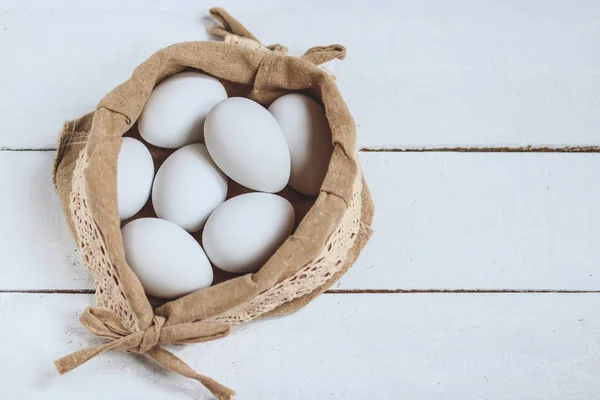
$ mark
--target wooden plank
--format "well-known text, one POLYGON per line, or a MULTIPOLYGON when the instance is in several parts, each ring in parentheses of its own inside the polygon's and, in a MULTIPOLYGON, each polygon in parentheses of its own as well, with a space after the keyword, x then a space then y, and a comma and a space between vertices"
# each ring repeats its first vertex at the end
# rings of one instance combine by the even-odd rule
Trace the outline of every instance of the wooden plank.
POLYGON ((600 287, 600 216, 597 209, 600 196, 600 154, 526 153, 362 153, 361 160, 376 203, 375 234, 354 268, 340 281, 340 287, 427 289, 563 289, 596 290, 600 287))
MULTIPOLYGON (((568 0, 526 1, 465 0, 459 3, 431 0, 416 2, 405 0, 371 5, 367 13, 359 0, 346 1, 342 7, 336 0, 316 0, 292 3, 264 0, 250 3, 236 0, 221 2, 265 43, 285 43, 297 56, 311 46, 343 43, 349 51, 347 60, 335 66, 341 88, 359 126, 359 145, 372 148, 396 148, 564 146, 599 145, 600 105, 596 98, 600 88, 600 52, 596 51, 599 38, 600 2, 589 0, 574 3, 568 0)), ((175 42, 207 39, 204 16, 212 3, 193 0, 143 3, 132 0, 108 0, 94 3, 65 0, 49 2, 6 0, 0 6, 0 46, 4 54, 0 66, 0 111, 4 127, 0 132, 0 147, 29 148, 54 147, 63 120, 75 118, 93 109, 105 93, 128 77, 133 68, 155 51, 175 42)))
MULTIPOLYGON (((169 346, 172 350, 192 367, 236 389, 240 399, 365 399, 424 398, 504 400, 510 398, 555 400, 595 398, 600 389, 598 348, 600 327, 600 295, 544 294, 414 294, 410 295, 324 295, 306 308, 292 315, 253 323, 238 329, 230 336, 217 341, 187 346, 169 346)), ((197 383, 169 372, 141 356, 119 353, 102 354, 79 368, 63 376, 56 374, 52 361, 68 353, 101 342, 79 325, 76 315, 93 300, 88 295, 48 295, 0 294, 0 319, 7 322, 0 331, 1 377, 0 393, 10 399, 67 398, 105 399, 176 399, 203 398, 204 391, 197 383)))
MULTIPOLYGON (((469 289, 598 290, 600 286, 600 214, 596 211, 600 195, 600 154, 478 153, 360 153, 361 161, 376 203, 375 234, 356 264, 334 289, 469 289)), ((0 290, 56 289, 92 289, 91 282, 83 268, 77 263, 78 257, 50 179, 53 154, 49 152, 0 152, 0 202, 0 261, 6 268, 0 268, 0 290)))
POLYGON ((0 289, 55 289, 59 288, 78 289, 87 289, 92 287, 91 280, 86 272, 79 264, 79 257, 75 242, 71 235, 58 198, 51 181, 51 174, 54 152, 10 152, 2 151, 0 155, 0 229, 0 262, 3 266, 0 270, 0 289))

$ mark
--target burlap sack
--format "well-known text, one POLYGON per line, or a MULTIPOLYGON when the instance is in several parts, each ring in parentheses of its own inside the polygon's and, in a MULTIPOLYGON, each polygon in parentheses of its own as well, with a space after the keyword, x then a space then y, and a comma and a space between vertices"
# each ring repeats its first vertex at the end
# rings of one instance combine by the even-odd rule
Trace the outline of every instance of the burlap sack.
POLYGON ((264 46, 249 32, 222 9, 216 8, 209 11, 222 25, 211 29, 212 33, 223 38, 225 42, 195 42, 179 43, 158 51, 136 69, 131 78, 106 95, 94 112, 65 124, 58 147, 53 174, 54 182, 71 228, 79 246, 83 263, 94 278, 97 306, 86 309, 81 318, 81 323, 93 333, 108 339, 107 343, 71 354, 55 362, 60 374, 68 372, 103 351, 116 350, 146 354, 167 368, 201 382, 219 399, 231 399, 234 392, 211 379, 197 373, 160 345, 172 343, 196 343, 224 337, 237 325, 260 317, 278 315, 298 310, 324 291, 352 265, 371 234, 373 205, 361 172, 355 146, 355 124, 336 86, 334 78, 317 65, 335 58, 344 59, 345 49, 339 45, 311 48, 301 58, 291 57, 281 45, 264 46), (133 127, 155 84, 186 68, 196 69, 235 85, 246 85, 250 98, 266 106, 279 96, 294 91, 306 93, 324 105, 332 133, 334 148, 327 174, 318 197, 295 231, 259 271, 235 278, 175 300, 153 309, 138 279, 125 260, 116 201, 116 166, 122 136, 133 127))

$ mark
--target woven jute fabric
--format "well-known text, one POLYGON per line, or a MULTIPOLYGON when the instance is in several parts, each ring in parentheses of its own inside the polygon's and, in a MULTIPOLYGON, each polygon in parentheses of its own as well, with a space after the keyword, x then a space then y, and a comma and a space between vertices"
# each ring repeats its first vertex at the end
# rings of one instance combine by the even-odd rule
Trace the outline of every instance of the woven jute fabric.
POLYGON ((334 283, 355 261, 371 234, 373 204, 358 161, 354 121, 336 86, 334 77, 318 66, 335 58, 343 59, 347 51, 340 45, 311 48, 300 58, 289 56, 284 45, 265 46, 223 9, 215 8, 209 12, 222 25, 211 28, 211 33, 224 38, 224 42, 189 42, 176 44, 159 51, 134 70, 131 78, 106 95, 100 102, 95 111, 65 125, 59 142, 53 173, 54 182, 70 226, 80 249, 82 261, 93 277, 96 291, 96 306, 83 311, 81 322, 90 332, 107 339, 106 343, 71 354, 55 362, 60 373, 68 372, 101 352, 112 350, 144 353, 168 369, 203 383, 218 399, 232 399, 234 392, 210 378, 197 373, 161 345, 173 343, 197 343, 224 337, 237 325, 254 319, 293 312, 304 306, 334 283), (116 177, 117 159, 123 135, 131 131, 154 87, 164 79, 185 69, 199 70, 221 80, 228 86, 243 87, 250 98, 265 106, 286 93, 295 92, 305 93, 323 104, 331 130, 334 147, 327 173, 318 197, 294 232, 257 272, 237 277, 153 308, 137 277, 125 260, 117 207, 116 177))

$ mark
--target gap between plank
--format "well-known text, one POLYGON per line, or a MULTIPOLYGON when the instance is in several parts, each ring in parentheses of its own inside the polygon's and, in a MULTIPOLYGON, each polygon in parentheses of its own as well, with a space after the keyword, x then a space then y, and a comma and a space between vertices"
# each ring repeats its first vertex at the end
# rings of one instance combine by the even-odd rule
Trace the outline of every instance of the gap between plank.
MULTIPOLYGON (((364 147, 357 150, 361 152, 445 152, 502 153, 600 153, 600 146, 564 146, 560 147, 538 146, 524 146, 520 147, 435 147, 413 148, 409 147, 403 148, 376 148, 364 147)), ((57 148, 23 148, 1 147, 0 151, 15 152, 54 152, 57 148)))
POLYGON ((459 294, 484 294, 507 293, 540 293, 563 294, 581 294, 600 293, 600 290, 571 290, 549 289, 331 289, 323 293, 326 294, 444 294, 448 293, 459 294))
POLYGON ((58 149, 54 148, 16 148, 6 147, 2 147, 1 146, 0 151, 13 152, 54 152, 58 149))
POLYGON ((358 152, 463 152, 467 153, 471 152, 490 153, 600 153, 600 146, 564 146, 560 147, 538 146, 523 146, 519 147, 437 147, 415 148, 408 147, 406 148, 375 148, 363 147, 358 152))
MULTIPOLYGON (((568 290, 546 289, 330 289, 322 294, 471 294, 530 293, 555 294, 600 294, 600 290, 568 290)), ((29 290, 11 289, 0 289, 0 294, 5 293, 34 294, 95 294, 95 290, 91 289, 33 289, 29 290)))

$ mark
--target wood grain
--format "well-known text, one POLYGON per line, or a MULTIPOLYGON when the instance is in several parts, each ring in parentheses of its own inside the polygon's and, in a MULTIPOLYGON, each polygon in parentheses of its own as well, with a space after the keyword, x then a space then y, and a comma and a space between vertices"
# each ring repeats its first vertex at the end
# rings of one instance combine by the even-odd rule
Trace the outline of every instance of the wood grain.
MULTIPOLYGON (((588 0, 573 2, 567 0, 529 1, 464 0, 457 2, 436 1, 372 1, 366 11, 361 1, 313 0, 293 3, 263 0, 247 4, 238 0, 220 2, 265 43, 285 43, 296 56, 313 46, 343 43, 348 49, 348 59, 333 66, 341 89, 357 123, 360 147, 410 149, 456 147, 527 147, 599 146, 600 104, 597 99, 600 91, 600 52, 596 51, 600 35, 600 2, 588 0)), ((88 5, 72 0, 46 2, 6 0, 0 5, 0 110, 4 127, 0 131, 0 147, 21 148, 54 148, 63 121, 91 111, 107 91, 128 78, 133 68, 159 49, 179 41, 206 40, 207 10, 214 2, 191 0, 172 2, 140 2, 132 0, 107 0, 88 5)))
POLYGON ((600 154, 513 153, 361 153, 361 161, 376 203, 375 234, 354 268, 340 281, 340 288, 357 287, 379 289, 395 288, 410 289, 569 289, 596 290, 600 288, 600 248, 596 245, 600 240, 600 216, 597 205, 600 198, 600 176, 596 173, 600 160, 600 154))
MULTIPOLYGON (((504 400, 509 398, 554 400, 595 398, 600 389, 599 370, 600 295, 505 294, 485 295, 464 294, 412 295, 324 295, 305 309, 285 317, 251 323, 237 330, 229 337, 217 341, 187 346, 170 346, 175 353, 194 368, 235 388, 241 400, 278 399, 372 399, 423 398, 504 400)), ((103 354, 64 376, 57 376, 52 361, 56 358, 99 342, 79 325, 77 316, 93 299, 87 295, 54 295, 0 294, 0 319, 7 322, 0 331, 1 377, 0 393, 6 399, 70 398, 103 399, 175 399, 208 398, 197 383, 165 371, 159 366, 140 356, 118 353, 103 354)))
MULTIPOLYGON (((333 288, 340 290, 600 290, 600 214, 596 212, 600 191, 600 154, 474 153, 361 153, 360 158, 376 204, 375 234, 356 264, 333 288)), ((28 290, 51 289, 72 290, 93 288, 89 278, 81 265, 49 177, 53 154, 48 152, 0 152, 0 191, 8 195, 0 197, 0 258, 5 268, 0 268, 0 290, 28 290)))
POLYGON ((0 152, 0 231, 0 289, 81 288, 91 288, 91 283, 86 271, 79 265, 79 255, 70 232, 55 190, 51 181, 52 162, 54 157, 54 152, 0 152))

